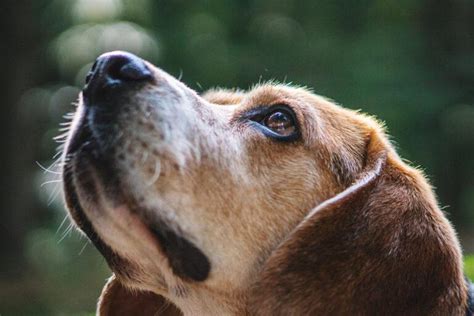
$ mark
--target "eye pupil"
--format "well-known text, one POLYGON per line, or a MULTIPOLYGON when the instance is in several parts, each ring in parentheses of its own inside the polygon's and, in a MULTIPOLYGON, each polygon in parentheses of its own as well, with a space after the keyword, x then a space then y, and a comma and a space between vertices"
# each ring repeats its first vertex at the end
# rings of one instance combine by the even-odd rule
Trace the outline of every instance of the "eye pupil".
POLYGON ((263 121, 264 125, 273 131, 281 135, 282 136, 286 136, 290 135, 295 132, 296 129, 293 117, 289 114, 282 111, 275 111, 267 116, 263 121))

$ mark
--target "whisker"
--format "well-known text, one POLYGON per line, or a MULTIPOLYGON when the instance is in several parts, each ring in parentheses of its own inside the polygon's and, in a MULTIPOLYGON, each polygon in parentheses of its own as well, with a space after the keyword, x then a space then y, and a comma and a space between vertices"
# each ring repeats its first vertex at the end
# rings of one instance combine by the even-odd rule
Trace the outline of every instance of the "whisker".
POLYGON ((52 192, 48 198, 47 203, 48 208, 54 201, 57 198, 61 191, 61 187, 59 186, 57 186, 52 192))
POLYGON ((57 229, 55 233, 55 235, 57 235, 63 226, 66 222, 69 217, 68 215, 65 215, 64 219, 62 221, 57 229))
POLYGON ((61 238, 59 239, 57 243, 59 244, 60 243, 70 234, 74 226, 73 223, 70 223, 63 234, 61 238))
MULTIPOLYGON (((57 159, 62 153, 62 152, 60 149, 53 157, 53 159, 57 159)), ((58 160, 60 160, 59 158, 58 160)), ((58 162, 59 164, 59 161, 58 162)))
POLYGON ((86 248, 89 243, 89 241, 86 241, 84 245, 78 254, 80 256, 86 248))
MULTIPOLYGON (((53 155, 54 162, 47 168, 51 170, 55 169, 58 170, 60 170, 55 172, 61 172, 61 168, 63 164, 62 156, 58 157, 57 158, 58 154, 57 152, 54 157, 53 155)), ((62 151, 63 150, 59 150, 60 154, 62 151)))
POLYGON ((47 184, 58 183, 59 183, 63 180, 59 179, 57 180, 51 180, 43 182, 40 186, 41 187, 42 187, 47 184))
POLYGON ((46 173, 50 173, 59 175, 63 174, 60 172, 54 171, 47 168, 42 165, 37 161, 36 160, 36 164, 46 173))

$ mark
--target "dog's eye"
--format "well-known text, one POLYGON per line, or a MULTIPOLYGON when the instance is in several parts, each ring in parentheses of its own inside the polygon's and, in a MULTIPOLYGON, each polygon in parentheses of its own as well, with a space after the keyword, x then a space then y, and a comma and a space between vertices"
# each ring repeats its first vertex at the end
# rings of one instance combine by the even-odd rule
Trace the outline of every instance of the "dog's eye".
POLYGON ((296 125, 294 120, 293 115, 284 110, 278 110, 274 111, 265 116, 261 123, 263 125, 279 135, 284 137, 292 135, 296 132, 296 125))
POLYGON ((269 107, 258 107, 246 113, 242 118, 250 121, 252 126, 260 130, 265 135, 279 141, 293 141, 299 138, 300 133, 299 132, 298 123, 296 119, 296 115, 290 107, 286 105, 276 105, 269 107))

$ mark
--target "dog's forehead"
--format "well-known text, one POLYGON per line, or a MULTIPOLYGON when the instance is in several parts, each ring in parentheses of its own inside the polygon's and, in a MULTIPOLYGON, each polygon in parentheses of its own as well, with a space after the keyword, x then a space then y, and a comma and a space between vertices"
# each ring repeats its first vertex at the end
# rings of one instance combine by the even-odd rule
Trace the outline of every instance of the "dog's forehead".
POLYGON ((311 97, 315 94, 304 88, 283 84, 261 84, 256 86, 247 92, 245 96, 242 100, 242 106, 251 106, 285 104, 296 107, 301 106, 304 104, 310 104, 314 101, 311 97))
POLYGON ((260 105, 270 105, 278 103, 288 103, 292 104, 303 101, 309 102, 315 95, 309 90, 305 88, 283 84, 266 83, 257 85, 246 91, 238 89, 212 88, 206 92, 201 96, 209 102, 221 105, 241 105, 245 106, 260 105))

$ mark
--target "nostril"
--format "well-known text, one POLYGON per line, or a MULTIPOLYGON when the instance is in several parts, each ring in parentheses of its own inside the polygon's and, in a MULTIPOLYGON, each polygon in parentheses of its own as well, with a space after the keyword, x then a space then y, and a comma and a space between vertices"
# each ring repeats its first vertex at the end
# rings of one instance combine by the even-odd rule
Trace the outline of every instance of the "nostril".
POLYGON ((104 54, 98 57, 87 75, 85 79, 84 96, 90 100, 101 97, 105 93, 111 89, 124 88, 130 83, 137 82, 151 82, 154 77, 152 72, 147 66, 145 62, 140 58, 132 54, 119 51, 104 54))
POLYGON ((104 72, 112 79, 124 81, 137 81, 148 80, 152 78, 152 74, 143 61, 137 57, 127 54, 122 55, 115 55, 109 56, 109 60, 105 66, 104 72))
POLYGON ((151 77, 151 73, 147 68, 143 63, 136 64, 138 63, 128 63, 122 66, 119 71, 118 75, 119 75, 120 79, 127 80, 137 81, 150 79, 151 77))

